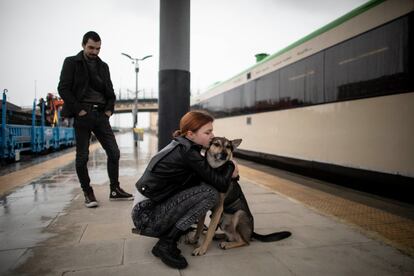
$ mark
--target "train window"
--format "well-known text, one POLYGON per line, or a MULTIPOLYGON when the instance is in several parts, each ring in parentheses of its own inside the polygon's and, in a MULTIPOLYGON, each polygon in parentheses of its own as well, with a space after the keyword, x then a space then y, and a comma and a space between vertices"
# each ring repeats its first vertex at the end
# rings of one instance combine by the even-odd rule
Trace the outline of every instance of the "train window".
POLYGON ((280 97, 279 106, 282 108, 290 108, 299 106, 303 105, 305 92, 304 85, 307 72, 304 72, 302 66, 297 62, 280 69, 280 97))
POLYGON ((320 103, 324 101, 323 90, 323 53, 318 53, 281 69, 280 74, 280 103, 282 108, 287 108, 320 103))
POLYGON ((327 102, 355 98, 401 92, 409 83, 407 67, 404 63, 408 58, 408 16, 397 20, 373 30, 326 50, 325 57, 325 93, 327 102))
POLYGON ((255 107, 256 111, 262 111, 273 110, 277 108, 277 104, 279 101, 279 94, 280 72, 276 71, 260 78, 256 82, 256 97, 255 102, 256 100, 255 107))
POLYGON ((323 58, 324 56, 322 52, 309 57, 304 62, 304 72, 306 72, 305 85, 305 103, 306 105, 323 103, 325 99, 324 98, 324 75, 323 65, 324 67, 323 58))
POLYGON ((246 83, 243 87, 241 94, 241 112, 242 114, 249 113, 254 111, 255 103, 255 92, 256 94, 255 87, 255 81, 251 81, 251 82, 246 83))
POLYGON ((410 52, 414 43, 414 12, 409 15, 372 30, 292 64, 209 99, 199 104, 201 108, 210 111, 215 117, 222 117, 290 108, 328 102, 412 91, 414 84, 409 75, 414 69, 414 55, 410 52))
POLYGON ((242 88, 243 87, 239 86, 227 92, 223 93, 224 98, 223 100, 223 104, 224 108, 223 109, 226 114, 231 115, 239 115, 241 112, 241 100, 242 88))
POLYGON ((203 108, 201 106, 203 105, 200 103, 196 103, 198 104, 193 104, 191 107, 192 110, 199 110, 203 108))
POLYGON ((211 98, 208 102, 208 109, 210 113, 215 114, 220 114, 218 113, 222 112, 222 108, 224 99, 223 95, 218 95, 216 96, 211 98))
POLYGON ((228 116, 223 109, 224 102, 224 98, 223 94, 220 94, 213 97, 203 101, 199 102, 199 103, 192 106, 192 109, 198 109, 205 110, 212 114, 214 117, 218 118, 228 116))

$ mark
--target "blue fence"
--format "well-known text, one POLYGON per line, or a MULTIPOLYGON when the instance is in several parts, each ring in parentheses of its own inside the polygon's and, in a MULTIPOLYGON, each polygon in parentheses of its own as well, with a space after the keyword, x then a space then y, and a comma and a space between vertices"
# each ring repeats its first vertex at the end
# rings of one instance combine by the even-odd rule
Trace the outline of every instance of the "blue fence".
POLYGON ((7 124, 7 98, 6 94, 7 90, 4 90, 3 94, 2 109, 2 123, 0 133, 0 159, 6 159, 19 160, 20 156, 20 152, 29 151, 33 153, 39 153, 48 150, 57 150, 63 147, 73 146, 75 143, 75 138, 74 129, 70 127, 61 127, 58 125, 53 127, 45 126, 45 107, 44 102, 42 102, 41 109, 41 121, 40 126, 36 126, 36 99, 33 103, 32 118, 32 125, 23 125, 7 124))

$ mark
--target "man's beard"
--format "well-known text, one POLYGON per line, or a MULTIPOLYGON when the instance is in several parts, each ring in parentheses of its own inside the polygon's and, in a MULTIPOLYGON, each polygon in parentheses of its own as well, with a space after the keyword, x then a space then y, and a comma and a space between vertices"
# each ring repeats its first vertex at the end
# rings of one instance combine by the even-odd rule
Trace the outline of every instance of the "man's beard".
POLYGON ((90 54, 86 54, 85 52, 85 57, 90 60, 94 60, 97 59, 97 55, 90 54))

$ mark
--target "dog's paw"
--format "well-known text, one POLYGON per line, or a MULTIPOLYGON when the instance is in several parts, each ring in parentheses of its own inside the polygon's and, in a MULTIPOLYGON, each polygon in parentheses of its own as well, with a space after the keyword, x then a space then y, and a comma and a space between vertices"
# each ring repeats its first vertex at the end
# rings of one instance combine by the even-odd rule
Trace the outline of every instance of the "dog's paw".
POLYGON ((185 243, 188 244, 198 244, 199 238, 200 237, 196 237, 195 233, 187 233, 189 234, 185 235, 185 243))
POLYGON ((220 249, 226 250, 227 248, 227 242, 220 242, 218 245, 220 249))
POLYGON ((206 249, 205 249, 200 246, 200 247, 197 248, 193 250, 192 255, 195 256, 200 256, 205 255, 206 251, 206 249))

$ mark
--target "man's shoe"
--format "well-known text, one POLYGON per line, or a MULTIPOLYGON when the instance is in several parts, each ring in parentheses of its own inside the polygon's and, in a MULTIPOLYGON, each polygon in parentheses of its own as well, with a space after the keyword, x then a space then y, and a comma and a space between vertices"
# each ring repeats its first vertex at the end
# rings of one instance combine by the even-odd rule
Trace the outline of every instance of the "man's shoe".
POLYGON ((121 188, 119 187, 111 187, 110 196, 109 195, 110 200, 134 200, 133 195, 126 192, 121 188))
POLYGON ((85 202, 85 206, 89 208, 93 208, 98 206, 98 204, 93 191, 92 189, 91 191, 87 192, 84 191, 85 202))
POLYGON ((162 262, 169 266, 173 268, 179 269, 183 269, 187 267, 189 265, 188 264, 185 258, 179 252, 178 254, 179 250, 177 247, 176 242, 172 241, 173 240, 161 238, 153 248, 151 253, 155 256, 160 258, 162 262))

